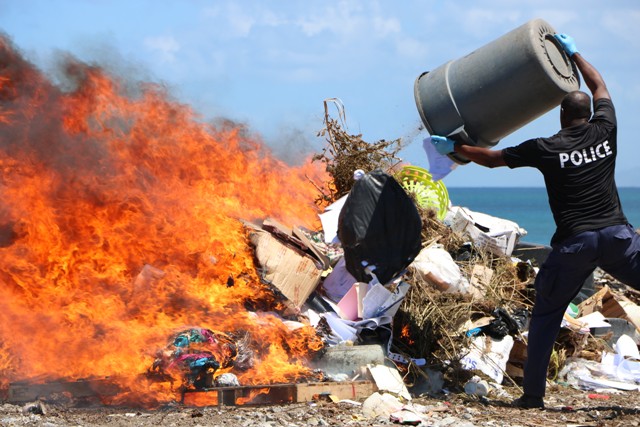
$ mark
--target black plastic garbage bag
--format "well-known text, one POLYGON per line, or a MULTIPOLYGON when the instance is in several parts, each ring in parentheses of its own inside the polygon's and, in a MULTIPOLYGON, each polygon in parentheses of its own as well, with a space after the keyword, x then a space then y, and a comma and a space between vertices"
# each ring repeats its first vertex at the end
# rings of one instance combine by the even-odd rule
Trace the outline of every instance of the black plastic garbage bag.
POLYGON ((519 331, 524 331, 528 324, 529 312, 525 309, 517 309, 511 314, 506 310, 504 308, 498 307, 492 313, 495 318, 491 322, 490 324, 483 328, 485 334, 497 339, 501 339, 508 334, 514 335, 519 331))
POLYGON ((373 279, 364 269, 363 262, 375 266, 374 273, 382 285, 388 283, 405 269, 419 253, 421 248, 421 219, 415 204, 400 185, 394 178, 380 170, 375 170, 365 175, 354 184, 340 213, 338 224, 338 235, 344 251, 346 268, 358 281, 369 282, 373 279))

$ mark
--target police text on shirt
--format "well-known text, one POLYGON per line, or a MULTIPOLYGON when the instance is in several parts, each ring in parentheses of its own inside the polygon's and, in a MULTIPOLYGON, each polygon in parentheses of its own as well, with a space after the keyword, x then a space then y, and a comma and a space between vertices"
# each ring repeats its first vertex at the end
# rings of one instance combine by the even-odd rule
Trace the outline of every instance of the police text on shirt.
POLYGON ((569 153, 559 153, 560 167, 564 168, 566 162, 570 161, 575 166, 580 166, 584 163, 587 164, 604 158, 614 153, 609 146, 609 142, 608 140, 594 146, 580 150, 575 150, 569 153))

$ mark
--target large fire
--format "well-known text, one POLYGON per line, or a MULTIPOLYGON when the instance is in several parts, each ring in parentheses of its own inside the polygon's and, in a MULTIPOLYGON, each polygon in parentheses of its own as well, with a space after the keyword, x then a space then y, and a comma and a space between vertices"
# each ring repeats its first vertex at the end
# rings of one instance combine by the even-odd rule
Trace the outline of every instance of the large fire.
POLYGON ((316 192, 308 177, 321 183, 325 178, 315 165, 291 167, 274 158, 258 139, 243 128, 229 123, 217 126, 203 123, 190 108, 171 99, 160 84, 140 84, 134 96, 125 94, 125 85, 99 68, 72 60, 66 61, 65 77, 74 83, 71 89, 62 90, 17 52, 8 39, 0 37, 0 261, 0 388, 16 380, 42 381, 108 377, 119 379, 122 391, 113 402, 151 404, 175 399, 175 387, 141 380, 141 376, 153 365, 157 350, 165 347, 176 332, 192 326, 227 332, 242 331, 250 340, 256 362, 252 368, 237 374, 242 384, 262 384, 293 381, 309 373, 303 359, 315 342, 315 331, 310 327, 291 332, 271 310, 278 304, 256 275, 252 252, 240 220, 273 217, 286 224, 314 226, 317 210, 313 203, 316 192))

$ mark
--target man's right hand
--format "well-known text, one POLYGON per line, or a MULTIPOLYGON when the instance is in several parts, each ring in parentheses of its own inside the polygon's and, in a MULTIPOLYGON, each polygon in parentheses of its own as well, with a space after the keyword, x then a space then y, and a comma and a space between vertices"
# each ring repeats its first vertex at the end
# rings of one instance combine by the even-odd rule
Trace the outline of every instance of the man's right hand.
POLYGON ((435 135, 431 135, 431 142, 435 147, 437 152, 442 155, 446 155, 454 152, 454 148, 455 142, 452 140, 446 137, 435 135))
POLYGON ((575 53, 579 53, 576 46, 574 39, 570 36, 566 34, 555 34, 554 36, 558 41, 569 56, 570 57, 574 55, 575 53))

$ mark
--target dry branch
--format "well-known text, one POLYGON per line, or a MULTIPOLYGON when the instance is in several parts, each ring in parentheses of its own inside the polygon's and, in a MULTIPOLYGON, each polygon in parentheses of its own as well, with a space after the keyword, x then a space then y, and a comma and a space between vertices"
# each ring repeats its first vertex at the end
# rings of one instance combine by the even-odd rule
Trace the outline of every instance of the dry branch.
POLYGON ((321 153, 314 156, 312 160, 324 162, 326 170, 332 178, 332 182, 323 189, 316 202, 321 203, 333 202, 349 192, 353 184, 353 172, 360 169, 368 173, 378 168, 388 172, 402 160, 396 156, 402 148, 401 138, 391 141, 381 140, 375 143, 369 143, 363 140, 361 135, 350 135, 346 130, 346 115, 342 102, 335 97, 324 101, 325 118, 324 123, 325 127, 319 132, 317 136, 324 136, 328 143, 321 153), (332 118, 329 113, 329 103, 334 104, 338 112, 338 119, 332 118))

